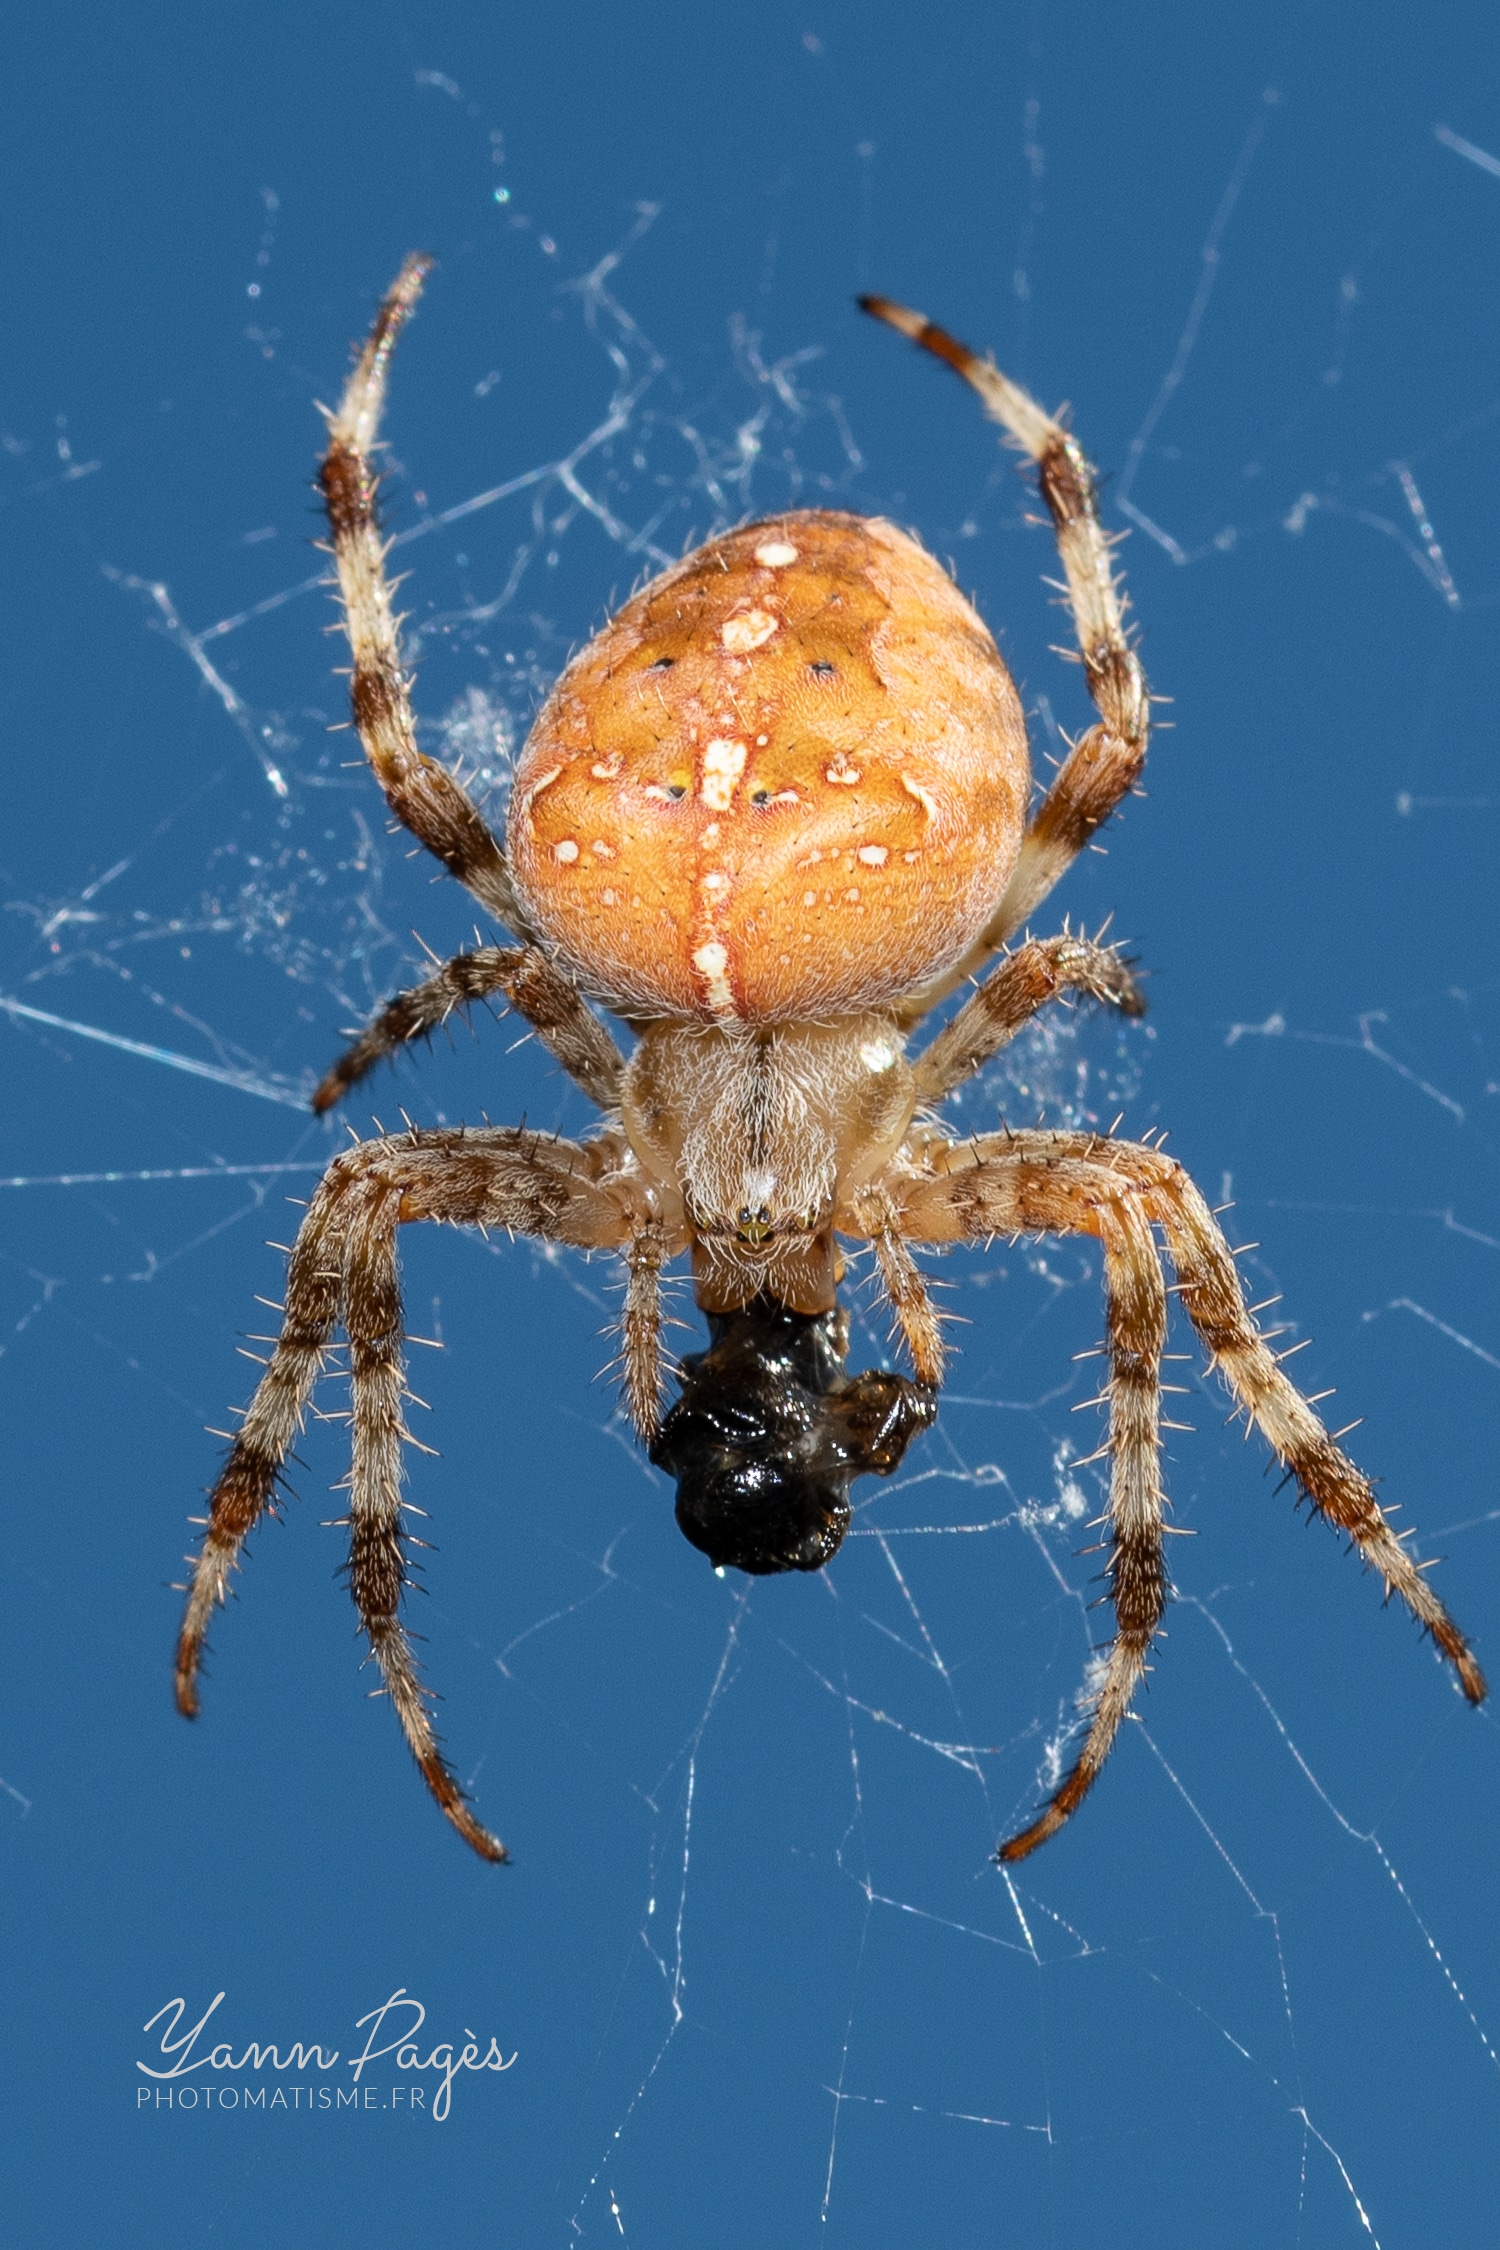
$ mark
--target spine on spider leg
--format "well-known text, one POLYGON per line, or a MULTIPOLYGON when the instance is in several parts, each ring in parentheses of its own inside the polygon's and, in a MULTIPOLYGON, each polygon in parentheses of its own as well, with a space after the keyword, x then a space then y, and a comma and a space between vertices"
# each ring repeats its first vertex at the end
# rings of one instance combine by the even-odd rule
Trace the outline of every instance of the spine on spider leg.
POLYGON ((481 947, 444 962, 432 977, 393 996, 323 1078, 312 1097, 311 1106, 319 1115, 332 1108, 383 1060, 411 1042, 430 1035, 456 1011, 500 991, 524 958, 522 950, 481 947))
POLYGON ((628 1251, 626 1296, 621 1322, 621 1353, 626 1401, 632 1421, 648 1447, 657 1439, 661 1421, 661 1273, 666 1262, 663 1229, 655 1222, 634 1237, 628 1251))
POLYGON ((500 847, 467 793, 443 766, 420 751, 385 565, 386 548, 377 519, 378 481, 368 459, 378 436, 391 353, 401 329, 415 306, 432 260, 416 255, 407 259, 382 305, 336 410, 329 418, 329 443, 319 473, 352 660, 351 702, 354 719, 369 762, 395 816, 502 921, 522 935, 531 934, 500 847))
POLYGON ((1090 694, 1102 718, 1074 746, 1024 835, 1014 869, 985 936, 996 946, 1021 927, 1067 867, 1140 780, 1149 734, 1150 696, 1140 662, 1125 631, 1123 594, 1113 567, 1110 539, 1099 520, 1093 471, 1076 439, 1016 383, 925 316, 882 297, 864 296, 858 302, 867 311, 946 364, 977 392, 988 413, 1035 463, 1040 489, 1051 516, 1090 694))
POLYGON ((325 1114, 382 1061, 402 1047, 444 1025, 455 1011, 499 994, 528 1023, 547 1048, 598 1106, 608 1109, 618 1104, 622 1058, 612 1038, 567 977, 537 948, 479 947, 451 958, 421 984, 395 995, 325 1075, 312 1097, 313 1111, 325 1114))
POLYGON ((942 1319, 933 1303, 929 1287, 901 1233, 898 1212, 889 1196, 876 1191, 861 1198, 857 1207, 861 1226, 870 1238, 885 1293, 912 1358, 919 1384, 935 1393, 942 1384, 946 1353, 942 1335, 942 1319))
POLYGON ((1132 770, 1123 787, 1131 787, 1145 758, 1150 720, 1150 701, 1143 669, 1124 631, 1124 600, 1113 567, 1110 541, 1099 520, 1093 471, 1075 439, 1055 424, 1037 462, 1040 488, 1051 515, 1063 565, 1089 691, 1120 756, 1132 770))
POLYGON ((1111 1006, 1130 1019, 1146 1015, 1146 998, 1131 972, 1134 964, 1117 950, 1066 933, 1050 939, 1028 941, 1003 960, 915 1061, 917 1084, 923 1100, 940 1099, 993 1057, 1048 1002, 1070 991, 1111 1006))
POLYGON ((1244 1407, 1315 1509, 1353 1540, 1364 1560, 1383 1577, 1388 1592, 1396 1593, 1454 1667, 1466 1698, 1477 1704, 1487 1696, 1486 1680, 1465 1638, 1386 1520, 1367 1479, 1340 1449, 1308 1401, 1287 1378, 1247 1310, 1231 1252, 1200 1194, 1175 1164, 1165 1171, 1153 1197, 1153 1215, 1162 1226, 1179 1280, 1179 1294, 1197 1332, 1239 1405, 1244 1407))
POLYGON ((402 1202, 401 1189, 376 1180, 350 1210, 343 1319, 349 1337, 353 1448, 349 1479, 349 1590, 409 1748, 442 1811, 469 1845, 492 1863, 506 1860, 505 1848, 470 1813, 461 1786, 443 1756, 429 1719, 426 1696, 400 1612, 403 1594, 412 1582, 402 1517, 404 1418, 403 1324, 394 1242, 402 1202))
POLYGON ((1000 1846, 1000 1862, 1013 1865, 1050 1839, 1079 1807, 1100 1774, 1146 1669, 1150 1647, 1171 1594, 1162 1547, 1163 1494, 1159 1466, 1160 1356, 1166 1336, 1166 1296, 1154 1243, 1139 1213, 1124 1199, 1098 1212, 1108 1285, 1108 1325, 1111 1486, 1107 1518, 1110 1537, 1106 1581, 1116 1626, 1086 1735, 1077 1759, 1036 1821, 1000 1846))
POLYGON ((175 1689, 178 1709, 189 1718, 198 1714, 197 1678, 207 1631, 214 1611, 227 1596, 228 1583, 250 1531, 274 1501, 276 1488, 319 1372, 337 1314, 338 1276, 310 1270, 327 1255, 320 1231, 301 1263, 295 1252, 288 1282, 288 1301, 299 1304, 298 1316, 286 1322, 211 1495, 208 1523, 193 1568, 176 1652, 175 1689))
MULTIPOLYGON (((994 924, 1006 936, 1022 926, 1076 856, 1090 843, 1140 781, 1148 749, 1150 699, 1142 667, 1125 637, 1116 590, 1109 575, 1108 552, 1096 516, 1066 531, 1056 504, 1053 509, 1078 622, 1078 636, 1091 695, 1102 716, 1074 745, 1029 824, 994 924), (1069 542, 1076 539, 1082 548, 1098 547, 1106 580, 1085 608, 1075 581, 1083 569, 1080 561, 1069 559, 1069 542)), ((1042 466, 1044 492, 1052 503, 1045 460, 1042 466)))

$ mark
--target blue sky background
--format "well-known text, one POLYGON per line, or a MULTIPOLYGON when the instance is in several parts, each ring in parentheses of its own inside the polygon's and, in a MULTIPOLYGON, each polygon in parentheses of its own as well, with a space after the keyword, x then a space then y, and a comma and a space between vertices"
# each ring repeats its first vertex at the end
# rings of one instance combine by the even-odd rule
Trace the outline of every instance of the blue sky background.
MULTIPOLYGON (((1095 1511, 1088 1348, 1101 1325, 1095 1261, 1067 1245, 952 1261, 963 1347, 939 1429, 867 1503, 831 1574, 797 1583, 714 1578, 612 1414, 606 1271, 445 1233, 403 1246, 436 1460, 412 1468, 437 1544, 419 1613, 452 1755, 516 1860, 485 1870, 434 1814, 367 1679, 337 1568, 342 1425, 314 1426, 287 1521, 258 1537, 192 1730, 169 1703, 174 1577, 261 1312, 307 1185, 340 1139, 297 1107, 350 1020, 473 924, 463 896, 404 855, 351 751, 310 541, 317 413, 405 249, 440 261, 394 374, 391 479, 429 742, 488 753, 652 556, 787 499, 891 511, 950 559, 998 632, 1046 742, 1087 716, 1040 579, 1054 564, 1009 462, 961 389, 851 309, 874 286, 930 309, 1074 418, 1104 469, 1154 685, 1173 702, 1148 787, 1049 915, 1114 916, 1152 976, 1148 1032, 1068 1020, 971 1095, 964 1119, 1090 1116, 1166 1128, 1309 1347, 1296 1363, 1417 1530, 1457 1616, 1500 1669, 1496 676, 1500 658, 1500 38, 1485 6, 819 7, 67 6, 9 27, 0 496, 6 796, 0 851, 0 995, 36 1013, 1 1019, 0 1396, 8 1464, 0 1714, 6 2210, 26 2245, 340 2243, 905 2244, 1422 2245, 1500 2226, 1500 1744, 1326 1531, 1305 1528, 1197 1375, 1169 1461, 1179 1599, 1140 1716, 1076 1824, 1007 1885, 988 1853, 1030 1806, 1098 1628, 1076 1505, 1095 1511), (145 2020, 177 1996, 234 2042, 320 2040, 346 2058, 297 2082, 347 2083, 355 2020, 402 1986, 425 2003, 424 2043, 494 2033, 515 2066, 456 2086, 451 2114, 137 2110, 145 2020)), ((381 1083, 353 1114, 583 1125, 581 1104, 509 1026, 483 1021, 381 1083)))

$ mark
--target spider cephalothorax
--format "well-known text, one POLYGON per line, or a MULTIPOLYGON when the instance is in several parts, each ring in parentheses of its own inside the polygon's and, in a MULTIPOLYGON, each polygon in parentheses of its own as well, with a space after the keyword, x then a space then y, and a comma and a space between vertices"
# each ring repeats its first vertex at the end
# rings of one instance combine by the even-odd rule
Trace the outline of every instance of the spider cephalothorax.
POLYGON ((1150 708, 1083 455, 1065 429, 1001 374, 919 315, 874 297, 864 307, 955 368, 1034 466, 1058 539, 1085 677, 1099 713, 1034 809, 1020 700, 984 622, 915 540, 884 520, 805 510, 724 532, 641 590, 566 670, 539 716, 517 770, 503 848, 452 774, 419 751, 376 519, 375 448, 391 348, 420 292, 428 261, 410 258, 386 299, 331 423, 321 477, 353 665, 353 717, 392 812, 522 942, 463 953, 390 1003, 322 1081, 313 1106, 326 1111, 378 1061, 474 999, 504 997, 605 1115, 579 1144, 517 1129, 419 1131, 357 1144, 328 1167, 290 1254, 284 1327, 214 1490, 177 1650, 178 1705, 191 1716, 204 1635, 249 1531, 268 1505, 335 1334, 347 1336, 351 1382, 350 1589, 412 1751, 450 1821, 487 1858, 506 1854, 470 1811, 435 1737, 399 1608, 406 1579, 398 1226, 420 1220, 496 1226, 622 1257, 624 1395, 640 1434, 678 1483, 678 1523, 715 1564, 758 1573, 822 1568, 843 1539, 854 1477, 891 1471, 934 1413, 944 1354, 939 1323, 911 1247, 1026 1233, 1084 1233, 1101 1244, 1108 1306, 1108 1587, 1117 1623, 1076 1761, 1032 1823, 1000 1848, 1013 1861, 1055 1832, 1092 1786, 1124 1717, 1168 1598, 1159 1458, 1167 1290, 1157 1238, 1163 1239, 1183 1308, 1228 1388, 1322 1516, 1346 1535, 1436 1641, 1472 1702, 1486 1690, 1468 1646, 1350 1462, 1285 1375, 1245 1305, 1229 1248, 1192 1181, 1158 1148, 1091 1134, 1034 1130, 951 1138, 935 1112, 1044 1005, 1071 992, 1137 1014, 1139 991, 1119 953, 1069 934, 1008 945, 1141 773, 1150 708), (848 1329, 837 1296, 847 1241, 869 1245, 916 1376, 847 1373, 848 1329), (687 1257, 711 1344, 681 1363, 679 1400, 662 1420, 661 1273, 687 1257), (910 1035, 944 999, 983 978, 938 1032, 909 1054, 910 1035), (626 1057, 585 996, 609 1006, 637 1035, 626 1057))

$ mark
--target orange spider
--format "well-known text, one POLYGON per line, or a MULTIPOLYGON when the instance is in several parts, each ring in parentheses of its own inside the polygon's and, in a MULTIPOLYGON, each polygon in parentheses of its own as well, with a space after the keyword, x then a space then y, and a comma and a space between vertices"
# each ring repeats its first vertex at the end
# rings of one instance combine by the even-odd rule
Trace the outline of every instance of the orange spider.
POLYGON ((605 1115, 580 1144, 521 1129, 419 1130, 358 1144, 334 1160, 313 1196, 290 1257, 283 1329, 212 1495, 177 1652, 178 1707, 193 1716, 204 1636, 248 1533, 268 1506, 337 1328, 347 1336, 353 1390, 349 1587, 408 1742, 444 1814, 485 1858, 507 1856, 472 1814, 435 1738, 399 1607, 409 1565, 402 1516, 403 1371, 396 1229, 417 1220, 501 1227, 624 1259, 624 1392, 638 1432, 680 1480, 679 1521, 714 1561, 758 1572, 821 1567, 844 1535, 851 1477, 890 1470, 932 1413, 944 1363, 940 1326, 910 1246, 1033 1233, 1087 1233, 1101 1243, 1108 1305, 1108 1584, 1116 1625, 1078 1758, 1034 1822, 999 1849, 1014 1862, 1056 1832, 1091 1788, 1128 1708, 1168 1597, 1158 1436, 1167 1297, 1157 1230, 1208 1358, 1317 1511, 1351 1539, 1451 1661, 1471 1702, 1487 1691, 1462 1634, 1390 1528, 1366 1481, 1283 1373, 1246 1307, 1229 1249, 1194 1183, 1160 1149, 1088 1133, 1038 1130, 953 1138, 935 1110, 1045 1003, 1072 991, 1138 1014, 1140 996, 1119 954, 1069 934, 1008 945, 1140 775, 1150 706, 1082 451, 1026 393, 921 316, 876 297, 863 307, 954 367, 1035 468, 1055 529, 1086 679, 1098 713, 1034 811, 1022 705, 986 625, 918 542, 888 521, 813 509, 725 531, 643 588, 565 670, 538 718, 516 772, 503 848, 452 774, 420 751, 390 598, 372 466, 391 350, 430 266, 410 257, 386 298, 331 422, 321 475, 352 663, 353 719, 392 812, 521 943, 463 953, 389 1004, 319 1086, 313 1106, 327 1110, 380 1059, 475 998, 502 994, 605 1115), (870 1244, 917 1377, 846 1374, 840 1237, 870 1244), (663 1423, 660 1274, 684 1253, 714 1341, 680 1371, 683 1395, 663 1423), (984 979, 928 1043, 908 1054, 909 1036, 946 997, 984 979), (584 996, 604 1004, 637 1035, 626 1057, 584 996))

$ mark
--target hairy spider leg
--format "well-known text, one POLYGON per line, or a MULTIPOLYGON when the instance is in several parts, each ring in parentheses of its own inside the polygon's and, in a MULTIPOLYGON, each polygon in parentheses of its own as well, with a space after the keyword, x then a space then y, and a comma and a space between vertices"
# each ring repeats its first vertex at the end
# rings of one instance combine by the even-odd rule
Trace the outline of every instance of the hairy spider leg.
POLYGON ((947 364, 978 393, 987 412, 1034 464, 1054 528, 1086 680, 1101 721, 1079 737, 1027 827, 1013 871, 990 923, 965 958, 906 1002, 902 1019, 910 1023, 984 966, 990 955, 1024 925, 1072 862, 1139 780, 1147 751, 1150 699, 1141 663, 1125 632, 1123 596, 1098 512, 1093 471, 1076 440, 1021 387, 923 315, 879 295, 861 296, 860 307, 947 364))
POLYGON ((1064 932, 1058 937, 1028 941, 1002 960, 972 996, 913 1061, 919 1099, 935 1104, 984 1066, 1047 1004, 1072 992, 1110 1006, 1126 1017, 1139 1018, 1146 1013, 1145 997, 1120 951, 1064 932))
POLYGON ((390 358, 398 336, 418 301, 432 259, 409 255, 385 298, 348 379, 339 408, 328 417, 329 444, 318 474, 328 519, 344 624, 352 655, 351 698, 353 717, 368 759, 394 816, 502 923, 525 939, 534 934, 513 887, 504 852, 464 788, 440 763, 420 751, 385 563, 388 548, 377 519, 378 479, 371 465, 383 411, 390 358))
POLYGON ((1386 1520, 1367 1481, 1284 1374, 1246 1307, 1230 1249, 1195 1185, 1181 1167, 1154 1148, 1084 1134, 1039 1132, 988 1136, 928 1153, 929 1177, 912 1180, 900 1201, 900 1226, 909 1238, 934 1242, 1028 1233, 1087 1233, 1102 1241, 1108 1302, 1110 1502, 1108 1583, 1118 1626, 1081 1753, 1036 1821, 999 1847, 1002 1861, 1019 1861, 1055 1833, 1081 1803, 1102 1767, 1141 1676, 1169 1588, 1161 1551, 1163 1500, 1158 1476, 1159 1364, 1165 1328, 1165 1294, 1152 1224, 1163 1231, 1185 1310, 1219 1373, 1318 1513, 1349 1536, 1452 1664, 1470 1702, 1483 1700, 1487 1685, 1466 1641, 1386 1520))
POLYGON ((662 1350, 661 1274, 671 1255, 666 1230, 657 1219, 638 1224, 626 1252, 627 1277, 624 1306, 620 1323, 621 1347, 619 1362, 626 1408, 642 1441, 648 1448, 659 1432, 665 1373, 662 1350))
POLYGON ((177 1651, 177 1702, 185 1717, 198 1713, 197 1675, 210 1617, 223 1599, 246 1537, 273 1499, 337 1325, 349 1340, 354 1463, 349 1479, 350 1591, 409 1746, 436 1801, 465 1840, 487 1860, 504 1860, 505 1848, 474 1818, 433 1734, 425 1691, 398 1610, 409 1576, 409 1538, 402 1525, 403 1363, 396 1229, 418 1221, 497 1227, 582 1248, 626 1248, 633 1229, 628 1207, 600 1178, 618 1151, 606 1139, 580 1146, 521 1129, 422 1131, 358 1144, 335 1159, 312 1198, 291 1253, 283 1329, 211 1496, 207 1527, 193 1569, 177 1651))
MULTIPOLYGON (((914 1086, 919 1103, 934 1105, 988 1062, 1048 1003, 1072 992, 1108 1004, 1131 1018, 1145 1014, 1145 999, 1118 950, 1067 934, 1028 942, 1004 958, 964 1006, 913 1061, 914 1086)), ((872 1242, 882 1286, 907 1345, 919 1381, 935 1387, 941 1383, 946 1354, 941 1332, 943 1319, 934 1306, 927 1280, 904 1239, 901 1211, 889 1190, 877 1183, 858 1195, 847 1217, 848 1230, 872 1242)))
POLYGON ((617 1106, 623 1057, 606 1027, 586 1004, 572 982, 537 948, 478 947, 451 958, 420 984, 394 995, 331 1067, 311 1098, 314 1111, 321 1113, 333 1107, 382 1060, 410 1042, 428 1036, 455 1011, 500 992, 593 1102, 606 1111, 617 1106))
POLYGON ((942 1335, 942 1317, 933 1303, 927 1278, 913 1257, 905 1239, 901 1212, 887 1187, 877 1184, 858 1195, 850 1215, 852 1230, 871 1243, 882 1288, 906 1344, 918 1382, 935 1390, 942 1384, 947 1350, 942 1335))
MULTIPOLYGON (((385 562, 388 550, 377 521, 378 479, 371 465, 384 406, 390 359, 401 329, 414 308, 432 261, 417 254, 407 259, 383 302, 329 424, 329 447, 319 470, 343 615, 353 660, 350 704, 363 747, 393 813, 499 920, 525 938, 534 934, 514 889, 502 847, 461 785, 441 764, 420 752, 385 562)), ((393 998, 328 1073, 313 1098, 314 1109, 327 1110, 382 1057, 441 1022, 454 1006, 501 990, 588 1095, 606 1109, 616 1101, 621 1057, 607 1030, 549 958, 530 946, 523 951, 488 948, 457 956, 423 984, 393 998)))

